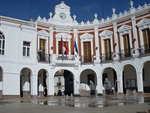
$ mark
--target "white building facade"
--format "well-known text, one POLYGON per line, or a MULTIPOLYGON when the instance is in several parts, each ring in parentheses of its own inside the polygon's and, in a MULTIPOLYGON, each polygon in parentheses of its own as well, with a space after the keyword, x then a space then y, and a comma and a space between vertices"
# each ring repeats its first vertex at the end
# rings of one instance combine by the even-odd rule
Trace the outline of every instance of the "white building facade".
POLYGON ((144 6, 139 6, 138 8, 134 8, 132 0, 130 3, 131 6, 129 10, 117 15, 114 8, 112 10, 113 12, 112 17, 99 20, 97 18, 98 14, 94 14, 95 18, 92 22, 85 22, 77 23, 75 14, 72 19, 70 15, 70 7, 63 2, 55 6, 55 14, 49 13, 50 18, 48 19, 39 17, 34 21, 24 21, 8 17, 0 16, 0 98, 18 97, 43 96, 44 88, 47 88, 47 94, 49 97, 60 90, 67 95, 80 95, 81 88, 79 84, 83 83, 87 85, 92 81, 96 87, 97 93, 99 94, 103 94, 105 77, 109 80, 116 93, 126 93, 126 89, 134 90, 135 88, 138 93, 150 93, 150 11, 150 4, 144 4, 144 6))

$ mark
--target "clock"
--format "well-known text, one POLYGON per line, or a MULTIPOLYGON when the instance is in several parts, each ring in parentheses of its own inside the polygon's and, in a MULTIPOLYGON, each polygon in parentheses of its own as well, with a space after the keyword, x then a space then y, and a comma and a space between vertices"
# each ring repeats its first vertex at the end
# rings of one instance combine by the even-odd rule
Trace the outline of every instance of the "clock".
POLYGON ((64 13, 60 13, 59 16, 61 19, 65 19, 66 18, 66 14, 64 13))

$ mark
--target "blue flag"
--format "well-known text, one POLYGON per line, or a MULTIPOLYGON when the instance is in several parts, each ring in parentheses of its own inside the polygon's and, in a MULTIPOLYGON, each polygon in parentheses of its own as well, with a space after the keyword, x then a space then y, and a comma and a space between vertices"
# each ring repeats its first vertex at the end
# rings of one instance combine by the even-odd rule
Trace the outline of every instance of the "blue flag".
POLYGON ((76 42, 76 40, 74 40, 74 47, 77 54, 78 54, 78 50, 76 42))

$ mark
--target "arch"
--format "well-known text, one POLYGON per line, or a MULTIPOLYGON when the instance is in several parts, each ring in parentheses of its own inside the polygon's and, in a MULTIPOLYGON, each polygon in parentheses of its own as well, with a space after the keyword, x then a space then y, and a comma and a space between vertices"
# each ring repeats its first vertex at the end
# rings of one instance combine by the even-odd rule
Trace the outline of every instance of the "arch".
POLYGON ((150 61, 149 59, 147 60, 146 58, 139 67, 139 70, 138 71, 142 72, 142 70, 145 64, 146 63, 150 61))
POLYGON ((49 74, 47 70, 43 68, 39 70, 38 69, 37 78, 37 92, 38 96, 42 97, 45 96, 45 97, 48 96, 49 83, 48 82, 49 74))
POLYGON ((55 70, 54 77, 54 94, 58 96, 66 95, 70 96, 74 94, 74 89, 75 91, 74 86, 74 75, 70 70, 66 69, 60 69, 56 71, 55 70))
POLYGON ((80 91, 80 95, 83 95, 84 97, 84 93, 82 92, 87 91, 89 92, 88 95, 95 95, 96 88, 97 84, 97 76, 96 72, 92 69, 85 69, 81 71, 83 72, 80 73, 80 84, 82 84, 82 88, 81 85, 79 89, 80 91))
POLYGON ((32 72, 30 68, 25 67, 21 69, 20 74, 20 96, 23 97, 30 97, 31 95, 31 82, 30 77, 32 73, 32 72))
POLYGON ((1 42, 0 47, 0 55, 4 55, 5 47, 5 39, 4 35, 0 30, 0 44, 1 42))
MULTIPOLYGON (((85 74, 89 74, 89 79, 91 78, 93 83, 96 85, 97 84, 97 75, 96 75, 96 72, 93 69, 87 68, 87 69, 82 70, 82 72, 80 73, 80 82, 82 82, 81 80, 81 76, 85 73, 85 74), (92 75, 91 74, 94 74, 96 76, 96 78, 92 78, 92 75), (87 70, 89 70, 88 72, 87 70), (87 72, 85 72, 86 70, 87 72), (90 72, 91 74, 89 74, 90 72), (93 73, 92 73, 93 72, 93 73), (91 76, 91 77, 90 76, 91 76)), ((89 86, 90 80, 87 81, 82 81, 88 84, 89 86)), ((86 79, 88 79, 87 77, 86 79)))
POLYGON ((147 61, 143 63, 142 72, 141 70, 142 74, 143 75, 141 75, 143 79, 143 87, 144 93, 150 93, 150 67, 149 69, 150 65, 150 60, 147 61))
POLYGON ((135 63, 131 62, 133 63, 129 62, 128 62, 121 65, 123 66, 121 67, 119 73, 118 71, 119 76, 120 74, 121 76, 124 69, 124 67, 128 65, 132 65, 135 69, 137 72, 138 68, 135 63))
POLYGON ((113 94, 118 91, 117 78, 117 74, 116 70, 112 67, 107 67, 103 69, 102 74, 102 82, 103 86, 105 89, 105 93, 108 94, 113 94))
POLYGON ((135 90, 136 88, 136 92, 138 88, 136 87, 138 87, 137 82, 137 72, 136 74, 137 70, 136 66, 135 66, 131 64, 127 64, 123 66, 122 69, 122 74, 123 78, 122 76, 123 82, 123 91, 125 94, 127 89, 131 90, 135 90))
POLYGON ((102 75, 106 68, 111 68, 115 70, 117 74, 119 72, 117 68, 113 66, 108 66, 110 67, 104 67, 102 71, 101 70, 101 75, 102 75))

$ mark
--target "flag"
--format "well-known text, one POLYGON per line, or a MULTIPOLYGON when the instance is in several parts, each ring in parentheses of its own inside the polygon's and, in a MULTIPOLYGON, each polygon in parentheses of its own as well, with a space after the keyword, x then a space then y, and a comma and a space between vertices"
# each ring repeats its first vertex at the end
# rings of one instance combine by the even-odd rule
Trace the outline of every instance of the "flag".
POLYGON ((60 48, 63 48, 63 40, 61 36, 60 48))
POLYGON ((69 52, 68 43, 67 44, 67 39, 66 37, 66 42, 65 46, 66 50, 65 53, 66 51, 66 56, 69 52))
POLYGON ((63 54, 64 54, 66 50, 65 46, 63 46, 62 49, 63 54))
POLYGON ((63 55, 66 50, 65 45, 64 47, 62 36, 61 38, 60 47, 62 49, 62 53, 63 55))
POLYGON ((76 41, 76 37, 75 39, 74 42, 74 48, 77 54, 78 54, 78 50, 76 41))

